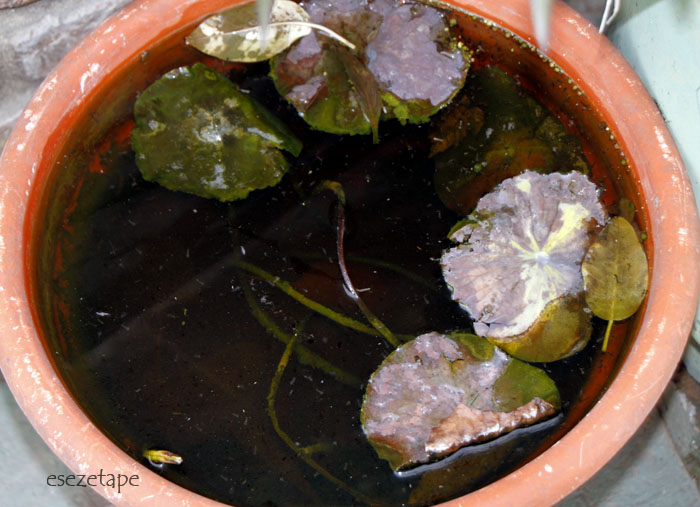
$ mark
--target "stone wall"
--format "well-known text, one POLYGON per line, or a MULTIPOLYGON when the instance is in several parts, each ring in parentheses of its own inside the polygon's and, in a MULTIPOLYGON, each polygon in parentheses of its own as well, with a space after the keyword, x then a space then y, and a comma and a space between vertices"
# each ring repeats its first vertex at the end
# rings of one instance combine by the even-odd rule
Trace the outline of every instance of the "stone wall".
POLYGON ((117 10, 129 3, 130 0, 39 0, 20 7, 0 9, 0 149, 4 145, 15 121, 47 74, 65 55, 69 50, 105 19, 117 10))

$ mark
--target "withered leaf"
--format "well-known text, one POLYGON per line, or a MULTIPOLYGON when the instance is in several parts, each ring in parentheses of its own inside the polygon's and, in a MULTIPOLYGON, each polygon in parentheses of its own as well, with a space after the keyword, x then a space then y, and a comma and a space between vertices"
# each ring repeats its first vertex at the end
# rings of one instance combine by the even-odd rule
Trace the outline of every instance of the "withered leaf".
POLYGON ((645 253, 633 227, 627 220, 621 217, 613 217, 590 246, 583 261, 581 268, 583 276, 586 300, 591 310, 596 316, 609 321, 603 348, 605 350, 612 322, 630 317, 637 311, 646 294, 648 286, 648 265, 645 253))
POLYGON ((552 405, 539 398, 535 398, 526 404, 508 412, 473 409, 462 404, 458 404, 453 413, 440 422, 439 426, 432 429, 428 440, 425 446, 428 452, 438 455, 452 452, 466 445, 496 437, 521 427, 530 425, 558 412, 552 405))
POLYGON ((557 412, 560 407, 559 394, 552 380, 541 370, 508 356, 485 340, 472 334, 454 333, 447 336, 432 332, 420 336, 397 349, 386 359, 370 379, 362 408, 362 426, 369 440, 381 458, 386 459, 394 470, 400 470, 445 456, 463 446, 492 439, 516 428, 532 424, 557 412))
MULTIPOLYGON (((532 340, 528 333, 547 331, 541 325, 534 325, 553 301, 568 296, 577 297, 583 290, 580 264, 592 238, 593 227, 606 221, 607 215, 598 199, 596 186, 581 173, 543 175, 528 171, 516 177, 505 180, 492 192, 483 197, 470 217, 451 232, 450 237, 460 245, 445 252, 442 257, 443 274, 455 300, 471 314, 476 334, 497 340, 500 347, 503 342, 515 340, 529 343, 524 360, 556 360, 576 350, 570 340, 578 340, 578 333, 548 333, 566 340, 565 344, 552 343, 550 339, 532 340)), ((582 321, 576 316, 585 309, 567 305, 560 311, 555 307, 549 308, 551 318, 559 318, 577 325, 582 321)), ((519 348, 515 347, 508 352, 519 355, 519 348)))
MULTIPOLYGON (((210 17, 203 22, 186 38, 187 42, 204 53, 224 60, 238 62, 257 62, 266 60, 283 51, 300 38, 311 33, 314 28, 330 32, 327 28, 318 26, 310 22, 309 16, 300 5, 290 0, 276 0, 272 6, 258 5, 251 3, 242 4, 210 17), (263 8, 269 8, 269 13, 264 18, 266 22, 260 23, 260 16, 265 14, 258 11, 263 8)), ((331 36, 337 35, 331 32, 331 36)), ((342 41, 346 42, 341 36, 342 41)))

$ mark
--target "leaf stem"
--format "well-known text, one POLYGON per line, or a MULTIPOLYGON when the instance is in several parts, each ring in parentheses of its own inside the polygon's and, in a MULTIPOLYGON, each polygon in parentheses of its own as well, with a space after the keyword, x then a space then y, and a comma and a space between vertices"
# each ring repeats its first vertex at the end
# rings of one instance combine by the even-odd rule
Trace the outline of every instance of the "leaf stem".
MULTIPOLYGON (((408 270, 394 263, 378 259, 359 256, 346 256, 346 261, 355 262, 377 267, 383 268, 401 275, 408 279, 417 283, 434 292, 439 292, 438 288, 427 279, 408 270)), ((294 253, 293 257, 301 259, 316 259, 335 260, 337 263, 337 257, 326 255, 317 254, 302 252, 294 253)))
MULTIPOLYGON (((297 344, 294 348, 294 350, 300 363, 314 367, 332 376, 340 382, 349 386, 357 388, 361 387, 362 383, 360 379, 335 366, 320 356, 316 354, 301 344, 297 344)), ((287 344, 294 338, 279 328, 275 322, 262 310, 255 300, 251 290, 247 284, 243 283, 242 285, 245 298, 250 307, 252 314, 256 319, 267 331, 267 332, 280 341, 287 344)))
POLYGON ((614 319, 610 318, 608 322, 604 338, 604 341, 602 347, 602 352, 606 352, 609 338, 612 326, 614 322, 614 319))
POLYGON ((294 335, 287 345, 278 366, 270 386, 270 390, 267 397, 267 411, 275 431, 278 435, 292 451, 308 465, 328 480, 351 495, 358 500, 364 503, 376 506, 377 502, 366 496, 362 493, 352 488, 344 482, 333 475, 311 457, 307 447, 301 448, 281 429, 276 412, 275 405, 276 396, 280 382, 305 321, 302 321, 295 331, 294 335))
POLYGON ((337 239, 336 244, 339 267, 342 275, 346 291, 350 297, 354 300, 367 319, 378 332, 395 348, 399 347, 400 342, 384 323, 375 315, 371 311, 360 297, 357 292, 351 280, 345 263, 344 252, 345 209, 343 201, 339 199, 338 208, 338 214, 337 239))
POLYGON ((356 51, 356 46, 350 41, 328 28, 322 25, 310 22, 302 21, 284 21, 269 23, 267 27, 283 26, 303 26, 315 29, 325 34, 329 37, 336 40, 346 46, 353 51, 356 51))
POLYGON ((283 292, 308 308, 327 317, 327 318, 356 331, 375 336, 382 336, 379 332, 373 328, 351 318, 341 314, 307 297, 296 290, 287 281, 283 280, 252 264, 238 259, 231 260, 233 266, 244 270, 259 277, 268 283, 283 291, 283 292))

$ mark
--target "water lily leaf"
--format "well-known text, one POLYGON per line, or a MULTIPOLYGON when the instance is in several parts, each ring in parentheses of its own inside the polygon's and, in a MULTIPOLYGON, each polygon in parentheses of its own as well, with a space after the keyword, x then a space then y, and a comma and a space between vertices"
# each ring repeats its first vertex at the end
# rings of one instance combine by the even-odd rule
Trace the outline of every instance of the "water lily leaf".
POLYGON ((378 142, 378 127, 380 118, 382 111, 382 100, 378 85, 374 76, 360 60, 349 51, 339 47, 338 54, 343 64, 349 80, 355 91, 362 111, 365 118, 369 123, 375 143, 378 142))
POLYGON ((436 164, 434 179, 436 191, 442 202, 450 209, 464 216, 473 210, 479 198, 502 181, 528 170, 544 173, 556 171, 565 173, 574 170, 585 173, 589 171, 580 142, 576 137, 567 133, 560 121, 550 114, 521 88, 515 80, 498 67, 486 67, 470 73, 470 83, 464 93, 436 116, 430 137, 436 164))
POLYGON ((368 134, 371 130, 371 124, 360 105, 362 101, 356 88, 351 81, 341 56, 343 49, 332 45, 323 50, 317 36, 313 33, 302 39, 288 52, 283 60, 277 57, 272 60, 272 72, 278 89, 285 98, 294 105, 309 125, 320 130, 336 134, 368 134), (291 63, 299 59, 302 63, 291 63), (296 86, 289 83, 301 83, 296 86))
POLYGON ((603 349, 604 351, 612 322, 630 317, 637 311, 646 294, 648 286, 648 263, 643 249, 631 224, 623 217, 613 217, 590 246, 586 254, 581 267, 584 283, 586 300, 591 310, 596 316, 609 321, 603 349))
POLYGON ((550 301, 532 326, 519 335, 504 338, 486 337, 489 341, 511 355, 525 361, 534 362, 552 362, 572 355, 583 349, 589 341, 592 331, 591 314, 586 305, 583 294, 575 296, 569 295, 550 301))
POLYGON ((374 82, 379 90, 384 117, 396 117, 403 121, 421 122, 448 103, 462 86, 471 61, 471 55, 465 47, 454 42, 444 14, 435 8, 416 2, 399 3, 395 0, 378 0, 374 2, 359 2, 355 0, 339 0, 329 5, 324 0, 311 0, 302 4, 313 22, 329 28, 356 44, 355 59, 350 61, 337 53, 337 44, 313 33, 304 37, 288 50, 271 61, 271 74, 280 93, 290 101, 312 127, 332 133, 365 134, 376 130, 378 103, 374 82))
POLYGON ((559 392, 554 382, 545 372, 522 361, 512 360, 507 366, 505 372, 495 381, 493 388, 493 400, 500 411, 512 411, 525 406, 534 399, 538 398, 550 403, 556 410, 560 409, 561 405, 559 392))
POLYGON ((203 22, 186 38, 187 42, 204 53, 227 61, 244 62, 257 62, 266 60, 288 48, 294 42, 312 31, 308 14, 300 5, 290 0, 277 0, 269 7, 269 11, 264 18, 267 22, 265 28, 260 21, 257 2, 239 5, 208 18, 203 22))
POLYGON ((432 157, 459 143, 468 136, 473 136, 479 133, 484 125, 484 111, 479 107, 472 105, 469 95, 465 93, 460 95, 438 114, 430 135, 431 148, 430 155, 432 157))
POLYGON ((510 357, 481 338, 474 335, 457 333, 447 336, 432 332, 420 336, 395 350, 374 373, 368 385, 362 409, 362 426, 369 440, 381 458, 386 459, 394 470, 400 470, 445 456, 464 446, 492 439, 516 428, 533 424, 556 413, 560 407, 559 394, 554 384, 543 371, 510 357))
MULTIPOLYGON (((593 227, 606 221, 608 216, 598 198, 596 186, 584 175, 576 172, 565 174, 554 173, 545 175, 527 171, 519 176, 505 180, 492 192, 481 198, 474 213, 449 235, 451 239, 462 244, 443 253, 441 261, 444 277, 455 299, 473 317, 476 334, 499 342, 513 341, 517 344, 527 344, 525 357, 559 357, 547 349, 553 346, 549 337, 560 335, 566 343, 558 344, 553 349, 561 352, 578 350, 574 344, 587 337, 584 321, 575 305, 553 306, 544 314, 550 303, 565 296, 575 297, 584 290, 580 266, 584 255, 592 240, 593 227), (576 332, 562 334, 549 331, 559 326, 553 319, 576 324, 576 332), (534 325, 541 316, 540 325, 534 325)), ((519 355, 521 347, 513 347, 510 351, 519 355)))
POLYGON ((250 191, 277 184, 289 166, 280 150, 285 150, 297 156, 301 149, 301 143, 278 119, 248 95, 241 92, 225 77, 201 63, 190 67, 181 67, 167 73, 138 96, 134 110, 135 124, 132 134, 132 146, 136 154, 136 162, 145 179, 155 181, 172 190, 182 191, 226 201, 244 198, 250 191))
POLYGON ((368 43, 365 53, 368 68, 375 76, 380 86, 387 114, 405 122, 419 123, 425 121, 451 100, 462 87, 471 61, 471 53, 460 43, 454 39, 445 20, 444 13, 437 9, 423 4, 407 2, 387 11, 375 37, 368 43))

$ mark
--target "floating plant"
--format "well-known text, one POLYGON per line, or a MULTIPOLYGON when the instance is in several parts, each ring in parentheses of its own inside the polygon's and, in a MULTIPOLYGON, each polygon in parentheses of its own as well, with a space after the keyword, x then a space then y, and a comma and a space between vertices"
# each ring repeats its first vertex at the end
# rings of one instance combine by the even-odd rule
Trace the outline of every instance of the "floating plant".
POLYGON ((516 359, 511 358, 482 338, 472 334, 454 333, 447 336, 433 332, 418 337, 394 351, 385 360, 369 381, 362 409, 362 424, 368 438, 381 458, 387 460, 394 470, 400 470, 446 456, 463 446, 495 438, 517 428, 533 424, 554 414, 560 409, 559 392, 545 372, 516 359))
POLYGON ((474 320, 476 334, 487 338, 514 356, 525 360, 541 362, 558 360, 581 350, 590 337, 590 315, 582 304, 583 282, 581 271, 581 263, 597 226, 607 223, 607 214, 598 198, 596 186, 580 173, 542 175, 527 170, 521 175, 504 181, 492 192, 481 198, 473 213, 451 231, 450 238, 460 245, 445 252, 441 260, 444 276, 455 300, 468 311, 474 320))

